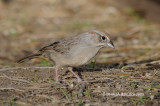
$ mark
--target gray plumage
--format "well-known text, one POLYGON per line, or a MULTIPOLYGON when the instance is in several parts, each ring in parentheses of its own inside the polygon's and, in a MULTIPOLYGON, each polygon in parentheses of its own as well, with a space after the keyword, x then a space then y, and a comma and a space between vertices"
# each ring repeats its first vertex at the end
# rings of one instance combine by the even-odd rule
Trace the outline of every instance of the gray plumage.
MULTIPOLYGON (((114 46, 109 35, 109 34, 100 31, 94 30, 92 30, 73 37, 63 39, 46 46, 41 49, 35 54, 24 58, 19 61, 20 62, 24 61, 27 59, 31 59, 42 55, 43 54, 47 55, 50 60, 54 63, 57 69, 57 70, 61 67, 65 66, 69 66, 73 67, 74 66, 78 66, 82 65, 86 63, 96 55, 101 48, 109 46, 110 47, 114 48, 114 46)), ((56 71, 57 74, 59 72, 57 71, 56 71)), ((78 76, 79 80, 81 79, 78 76)), ((57 80, 59 79, 57 78, 56 78, 57 80)), ((72 72, 73 74, 73 71, 72 72)))

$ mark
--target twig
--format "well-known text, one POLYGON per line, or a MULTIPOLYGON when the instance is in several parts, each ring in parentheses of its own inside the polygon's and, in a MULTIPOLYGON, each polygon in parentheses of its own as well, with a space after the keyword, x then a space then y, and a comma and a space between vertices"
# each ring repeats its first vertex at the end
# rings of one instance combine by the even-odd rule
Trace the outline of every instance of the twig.
POLYGON ((0 77, 4 77, 7 78, 11 80, 23 82, 30 83, 30 82, 26 80, 20 79, 11 78, 4 74, 3 75, 5 76, 0 76, 0 77))
POLYGON ((6 68, 0 69, 0 71, 7 71, 20 69, 25 69, 23 70, 30 69, 52 69, 56 67, 17 67, 15 68, 6 68))
POLYGON ((108 80, 112 78, 96 78, 98 79, 93 80, 95 79, 89 79, 85 82, 91 83, 102 82, 103 82, 108 80))
POLYGON ((0 88, 0 90, 12 90, 24 92, 24 90, 21 90, 13 88, 0 88))

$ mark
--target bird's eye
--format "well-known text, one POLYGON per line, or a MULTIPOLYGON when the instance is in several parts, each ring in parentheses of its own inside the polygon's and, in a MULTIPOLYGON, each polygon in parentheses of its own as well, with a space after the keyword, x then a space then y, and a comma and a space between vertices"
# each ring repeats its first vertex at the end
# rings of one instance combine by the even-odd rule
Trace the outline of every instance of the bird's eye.
POLYGON ((102 36, 101 39, 104 40, 106 39, 105 36, 102 36))

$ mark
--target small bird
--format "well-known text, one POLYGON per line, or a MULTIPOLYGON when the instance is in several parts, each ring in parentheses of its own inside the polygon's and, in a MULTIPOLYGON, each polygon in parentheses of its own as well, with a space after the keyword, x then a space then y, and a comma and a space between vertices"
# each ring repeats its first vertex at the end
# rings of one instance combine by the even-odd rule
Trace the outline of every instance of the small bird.
POLYGON ((45 54, 53 64, 55 64, 56 77, 56 81, 58 81, 58 70, 62 67, 68 67, 68 70, 78 79, 78 83, 82 81, 80 77, 73 72, 72 67, 75 67, 80 66, 85 64, 95 56, 101 48, 108 47, 115 48, 113 43, 109 34, 101 31, 96 30, 92 30, 69 38, 65 38, 61 40, 55 42, 49 45, 42 48, 36 53, 30 56, 23 58, 22 59, 18 61, 18 63, 38 57, 39 57, 45 54))

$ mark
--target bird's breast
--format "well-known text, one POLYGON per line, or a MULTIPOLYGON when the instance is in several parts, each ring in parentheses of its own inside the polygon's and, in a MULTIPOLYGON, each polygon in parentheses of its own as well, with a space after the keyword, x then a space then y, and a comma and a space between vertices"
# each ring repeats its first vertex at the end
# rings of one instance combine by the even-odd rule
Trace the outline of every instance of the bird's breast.
POLYGON ((97 53, 99 49, 91 48, 84 47, 83 47, 76 48, 79 50, 75 51, 76 50, 72 51, 72 52, 69 58, 71 58, 69 60, 70 62, 68 63, 75 65, 73 66, 77 66, 82 65, 86 63, 94 57, 97 53))

